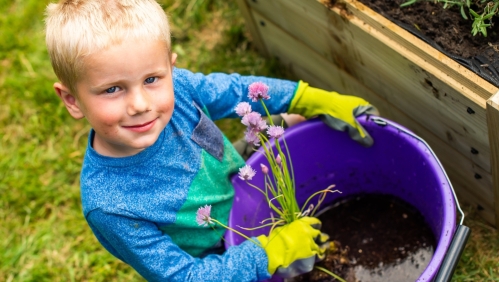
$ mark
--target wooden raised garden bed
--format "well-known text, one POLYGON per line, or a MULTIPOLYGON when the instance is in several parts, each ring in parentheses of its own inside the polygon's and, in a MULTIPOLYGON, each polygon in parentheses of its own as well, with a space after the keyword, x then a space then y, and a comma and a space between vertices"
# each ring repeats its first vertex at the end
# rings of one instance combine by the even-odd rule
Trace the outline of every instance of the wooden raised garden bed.
POLYGON ((297 79, 302 79, 314 86, 362 97, 374 104, 383 116, 405 126, 427 141, 445 167, 461 202, 475 205, 484 219, 495 227, 499 226, 499 147, 499 89, 485 80, 400 27, 355 0, 341 0, 332 5, 330 0, 237 0, 245 18, 255 45, 265 55, 278 58, 284 67, 288 67, 297 79))

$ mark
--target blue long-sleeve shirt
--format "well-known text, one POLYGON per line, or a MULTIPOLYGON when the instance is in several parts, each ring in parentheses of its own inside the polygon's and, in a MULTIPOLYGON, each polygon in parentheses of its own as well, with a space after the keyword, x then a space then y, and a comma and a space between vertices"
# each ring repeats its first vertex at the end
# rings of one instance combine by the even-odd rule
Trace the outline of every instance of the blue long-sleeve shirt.
MULTIPOLYGON (((297 82, 259 77, 216 73, 208 75, 198 74, 175 68, 173 74, 175 106, 172 118, 153 145, 135 155, 121 158, 114 158, 100 155, 91 146, 94 135, 91 131, 81 174, 81 193, 84 216, 100 243, 112 254, 130 265, 149 281, 255 281, 270 278, 267 268, 268 260, 264 250, 249 241, 237 246, 231 247, 222 254, 207 254, 219 243, 225 229, 197 225, 195 220, 197 208, 212 204, 212 216, 226 225, 232 204, 234 191, 229 178, 244 162, 229 142, 211 120, 235 116, 234 108, 241 101, 251 102, 247 96, 248 86, 255 81, 263 82, 269 85, 270 100, 265 100, 271 114, 286 112, 297 86, 297 82)), ((260 103, 251 103, 254 110, 264 113, 260 103)))

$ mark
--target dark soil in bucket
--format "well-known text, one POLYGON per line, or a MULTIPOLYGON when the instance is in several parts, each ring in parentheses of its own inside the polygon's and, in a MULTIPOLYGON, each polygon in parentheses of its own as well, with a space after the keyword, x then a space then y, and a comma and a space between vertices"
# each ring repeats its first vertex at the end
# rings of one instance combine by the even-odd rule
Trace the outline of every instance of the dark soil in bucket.
MULTIPOLYGON (((475 36, 471 35, 472 25, 471 15, 468 20, 462 18, 459 8, 456 6, 446 9, 443 8, 443 3, 434 3, 437 1, 419 1, 412 5, 404 7, 399 6, 407 0, 357 0, 360 2, 419 37, 423 36, 430 41, 423 39, 437 49, 442 49, 445 53, 483 77, 493 84, 497 84, 499 80, 499 40, 498 17, 493 18, 495 25, 487 30, 488 35, 485 37, 480 33, 475 36), (458 59, 452 57, 456 55, 458 59)), ((482 8, 476 7, 472 5, 473 10, 482 12, 482 8)), ((329 0, 332 6, 340 2, 336 0, 329 0)))
MULTIPOLYGON (((416 281, 429 263, 436 246, 433 234, 421 215, 415 208, 393 196, 368 194, 345 199, 325 209, 318 217, 323 223, 322 232, 329 234, 335 246, 329 250, 325 259, 316 265, 327 269, 349 282, 373 282, 378 281, 389 282, 416 281)), ((315 269, 311 272, 295 278, 291 281, 338 281, 320 270, 315 269)))

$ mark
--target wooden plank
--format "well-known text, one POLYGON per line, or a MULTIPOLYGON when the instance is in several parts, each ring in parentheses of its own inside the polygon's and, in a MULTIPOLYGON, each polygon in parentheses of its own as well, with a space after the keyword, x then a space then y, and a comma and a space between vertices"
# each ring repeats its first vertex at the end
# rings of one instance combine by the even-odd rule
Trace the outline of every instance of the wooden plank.
POLYGON ((254 20, 251 14, 250 10, 246 1, 244 0, 236 0, 236 1, 241 12, 245 20, 245 24, 252 37, 252 44, 254 44, 255 48, 262 54, 267 56, 269 55, 267 51, 259 33, 258 34, 257 24, 254 20))
MULTIPOLYGON (((473 194, 469 193, 469 190, 463 189, 456 189, 457 196, 459 200, 461 206, 468 205, 470 205, 476 208, 478 215, 493 227, 496 227, 496 216, 494 211, 492 210, 486 209, 482 209, 480 202, 473 194)), ((456 220, 460 220, 460 215, 458 215, 456 220)), ((464 224, 466 225, 466 220, 464 224)))
MULTIPOLYGON (((494 194, 494 203, 499 203, 499 92, 498 92, 490 98, 487 102, 487 119, 489 131, 489 136, 491 151, 492 177, 494 184, 493 188, 494 194)), ((499 206, 496 204, 495 212, 496 224, 499 228, 499 206)))
POLYGON ((281 5, 282 1, 278 0, 256 0, 258 1, 250 0, 246 0, 248 6, 252 11, 256 11, 263 15, 267 18, 272 19, 272 22, 285 29, 285 30, 289 30, 291 28, 295 25, 291 23, 287 14, 282 14, 283 8, 286 8, 281 5))
POLYGON ((427 141, 440 159, 457 191, 466 196, 466 201, 475 205, 479 205, 483 208, 482 212, 488 219, 495 218, 493 200, 494 196, 491 187, 492 177, 489 173, 473 163, 470 159, 456 151, 443 140, 439 138, 419 122, 411 118, 407 114, 360 82, 345 70, 330 62, 300 41, 294 38, 257 12, 253 11, 254 18, 265 22, 265 26, 260 26, 260 33, 270 54, 275 54, 283 65, 289 68, 298 78, 306 81, 315 86, 344 93, 353 93, 368 100, 378 106, 383 116, 403 125, 412 130, 427 141))
MULTIPOLYGON (((400 43, 383 33, 385 28, 379 26, 380 31, 371 27, 349 12, 335 8, 331 11, 315 0, 270 0, 266 1, 249 2, 251 8, 276 23, 294 37, 348 73, 409 115, 413 119, 418 120, 438 136, 486 171, 490 171, 489 148, 485 118, 485 100, 481 96, 491 96, 490 91, 496 89, 479 77, 475 82, 486 82, 477 85, 468 83, 463 84, 429 64, 426 58, 421 58, 423 51, 419 51, 416 55, 406 47, 408 40, 415 46, 427 46, 439 57, 439 63, 447 68, 459 69, 465 80, 476 75, 464 69, 458 64, 407 32, 403 33, 404 42, 400 43), (410 36, 415 41, 409 40, 410 36), (478 86, 481 90, 475 90, 478 86)), ((385 24, 391 23, 383 18, 385 24)), ((392 31, 397 28, 390 26, 392 31)))

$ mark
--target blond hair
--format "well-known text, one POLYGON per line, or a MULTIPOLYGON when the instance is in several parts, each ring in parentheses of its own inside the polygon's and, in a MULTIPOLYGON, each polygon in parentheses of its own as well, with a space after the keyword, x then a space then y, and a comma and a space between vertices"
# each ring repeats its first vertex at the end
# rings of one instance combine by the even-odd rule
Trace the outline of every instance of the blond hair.
POLYGON ((160 5, 154 0, 62 0, 57 4, 53 3, 48 5, 46 9, 46 44, 54 71, 60 81, 76 95, 76 84, 83 68, 82 58, 99 50, 104 50, 110 46, 119 44, 128 39, 147 39, 160 40, 165 42, 169 52, 171 52, 170 29, 167 17, 160 5))

